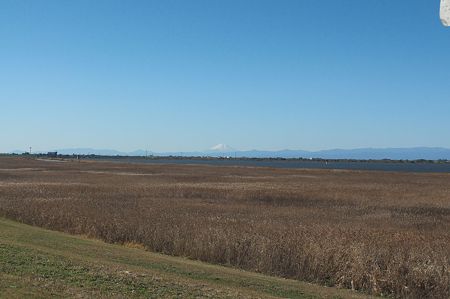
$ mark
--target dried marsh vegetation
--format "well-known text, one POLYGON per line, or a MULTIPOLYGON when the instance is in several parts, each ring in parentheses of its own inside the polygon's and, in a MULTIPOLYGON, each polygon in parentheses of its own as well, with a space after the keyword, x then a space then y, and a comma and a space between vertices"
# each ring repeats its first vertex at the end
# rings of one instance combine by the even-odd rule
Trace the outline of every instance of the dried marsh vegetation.
POLYGON ((25 159, 1 157, 0 162, 0 215, 30 224, 57 230, 99 238, 112 243, 119 243, 172 255, 184 256, 212 263, 229 265, 258 272, 357 290, 373 294, 410 298, 450 298, 450 175, 402 173, 316 170, 297 170, 254 168, 166 165, 133 165, 113 163, 55 163, 25 159))

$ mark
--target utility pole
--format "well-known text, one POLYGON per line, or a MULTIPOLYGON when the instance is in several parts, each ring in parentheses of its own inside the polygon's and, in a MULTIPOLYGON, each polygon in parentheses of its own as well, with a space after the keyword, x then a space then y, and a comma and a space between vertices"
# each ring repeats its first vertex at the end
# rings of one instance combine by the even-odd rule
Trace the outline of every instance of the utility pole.
POLYGON ((31 156, 32 152, 32 147, 30 145, 29 149, 29 153, 31 156))

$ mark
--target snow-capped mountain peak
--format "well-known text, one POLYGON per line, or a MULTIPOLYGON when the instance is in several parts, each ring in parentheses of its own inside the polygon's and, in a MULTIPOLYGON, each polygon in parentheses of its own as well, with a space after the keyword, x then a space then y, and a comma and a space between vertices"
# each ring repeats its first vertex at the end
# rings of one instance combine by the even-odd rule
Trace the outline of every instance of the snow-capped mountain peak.
POLYGON ((234 149, 229 146, 225 144, 218 144, 210 148, 211 151, 215 151, 224 152, 233 151, 234 149))

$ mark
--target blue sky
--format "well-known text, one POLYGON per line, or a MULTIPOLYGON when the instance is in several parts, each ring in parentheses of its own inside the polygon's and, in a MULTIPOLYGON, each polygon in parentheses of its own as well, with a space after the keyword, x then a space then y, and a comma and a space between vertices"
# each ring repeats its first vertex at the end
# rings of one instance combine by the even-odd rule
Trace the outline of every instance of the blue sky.
POLYGON ((439 23, 439 0, 291 0, 240 0, 88 1, 40 1, 2 0, 0 8, 0 151, 32 148, 44 150, 69 147, 109 148, 126 151, 145 149, 156 151, 182 151, 203 150, 221 142, 239 149, 299 149, 312 150, 334 148, 436 146, 450 147, 450 31, 439 23))

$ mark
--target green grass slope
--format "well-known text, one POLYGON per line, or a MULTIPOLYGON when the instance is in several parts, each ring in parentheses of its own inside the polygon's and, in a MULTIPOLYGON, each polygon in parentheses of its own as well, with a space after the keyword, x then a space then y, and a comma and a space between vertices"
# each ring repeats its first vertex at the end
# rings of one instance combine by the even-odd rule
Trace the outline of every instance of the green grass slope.
POLYGON ((84 298, 216 298, 272 298, 276 297, 293 298, 363 298, 364 296, 349 291, 326 288, 291 280, 282 279, 194 261, 157 254, 138 249, 108 244, 98 241, 46 230, 14 222, 0 218, 0 298, 65 298, 69 297, 84 298))

